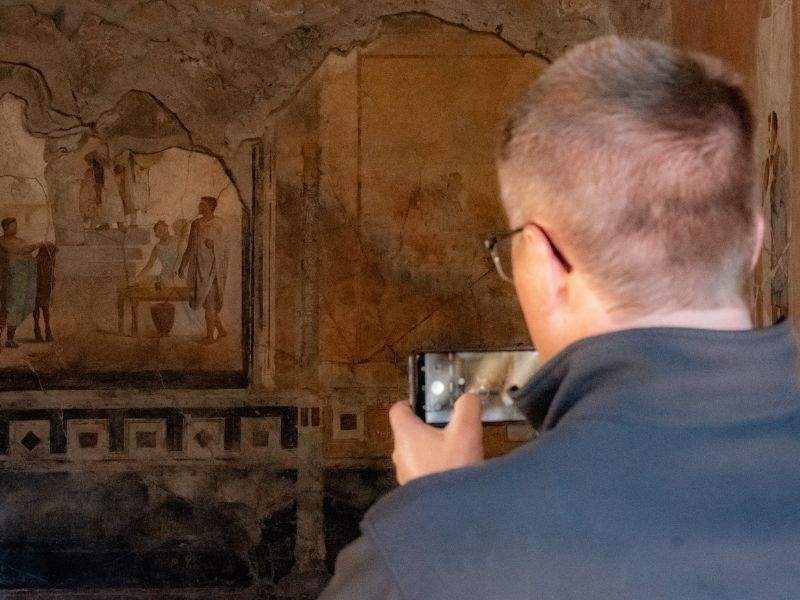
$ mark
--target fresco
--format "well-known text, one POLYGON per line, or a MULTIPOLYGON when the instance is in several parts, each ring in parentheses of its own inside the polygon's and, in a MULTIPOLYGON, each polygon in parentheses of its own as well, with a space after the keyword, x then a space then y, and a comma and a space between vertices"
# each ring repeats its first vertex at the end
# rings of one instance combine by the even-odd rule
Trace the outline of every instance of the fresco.
POLYGON ((789 312, 792 282, 790 276, 792 269, 790 258, 791 232, 791 157, 789 152, 791 128, 792 52, 792 0, 762 0, 757 31, 755 105, 759 133, 756 154, 761 173, 760 199, 765 221, 765 233, 761 258, 754 277, 754 319, 757 325, 767 326, 786 318, 789 312))
POLYGON ((0 364, 0 389, 78 387, 110 381, 114 386, 137 385, 180 386, 235 385, 243 369, 242 334, 242 209, 237 192, 216 158, 174 147, 151 155, 108 146, 103 140, 89 135, 45 142, 25 133, 23 102, 7 95, 0 104, 0 364))

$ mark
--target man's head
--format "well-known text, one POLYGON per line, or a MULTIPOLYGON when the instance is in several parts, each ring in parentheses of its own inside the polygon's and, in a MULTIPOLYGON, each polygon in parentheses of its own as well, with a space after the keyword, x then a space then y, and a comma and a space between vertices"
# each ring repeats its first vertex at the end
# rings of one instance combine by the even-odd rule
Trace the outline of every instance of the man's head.
POLYGON ((170 236, 170 230, 168 224, 164 220, 160 220, 155 223, 153 227, 156 237, 160 240, 167 240, 170 236))
POLYGON ((506 124, 498 161, 502 197, 512 228, 527 227, 513 239, 514 282, 533 340, 548 356, 593 330, 590 321, 601 314, 622 323, 652 314, 743 306, 747 278, 755 262, 763 228, 753 185, 752 116, 736 77, 720 61, 704 56, 684 53, 654 42, 605 37, 574 48, 548 68, 513 111, 506 124), (553 248, 560 250, 573 268, 566 270, 553 248))
POLYGON ((17 234, 17 222, 15 218, 12 217, 8 217, 1 220, 0 225, 3 231, 3 234, 9 236, 17 234))
POLYGON ((217 206, 217 200, 215 197, 207 196, 203 196, 200 201, 198 209, 200 214, 204 216, 209 216, 213 214, 217 206))

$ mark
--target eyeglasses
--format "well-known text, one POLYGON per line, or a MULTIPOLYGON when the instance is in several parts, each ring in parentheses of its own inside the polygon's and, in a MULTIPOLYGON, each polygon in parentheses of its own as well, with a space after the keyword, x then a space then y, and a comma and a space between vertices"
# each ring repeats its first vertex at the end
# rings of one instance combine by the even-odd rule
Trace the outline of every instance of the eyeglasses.
POLYGON ((572 272, 572 266, 555 244, 546 230, 539 225, 531 222, 524 225, 514 230, 496 234, 491 236, 485 240, 484 244, 501 279, 509 283, 513 283, 513 278, 511 254, 511 243, 513 236, 523 231, 527 225, 532 225, 538 228, 542 233, 548 242, 554 255, 559 261, 567 273, 572 272))

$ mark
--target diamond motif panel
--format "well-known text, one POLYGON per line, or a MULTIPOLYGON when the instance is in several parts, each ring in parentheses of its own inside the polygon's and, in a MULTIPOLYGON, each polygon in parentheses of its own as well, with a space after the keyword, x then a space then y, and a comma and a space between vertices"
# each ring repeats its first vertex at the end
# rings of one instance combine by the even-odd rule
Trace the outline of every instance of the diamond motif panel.
POLYGON ((35 447, 41 443, 41 439, 37 436, 30 430, 23 438, 21 441, 22 445, 28 449, 29 451, 33 451, 35 447))
POLYGON ((44 458, 50 456, 50 420, 36 420, 34 421, 11 421, 9 428, 9 456, 16 458, 44 458))
POLYGON ((192 458, 220 458, 225 456, 224 442, 225 430, 225 422, 223 418, 192 418, 186 422, 185 437, 185 448, 188 456, 192 458))

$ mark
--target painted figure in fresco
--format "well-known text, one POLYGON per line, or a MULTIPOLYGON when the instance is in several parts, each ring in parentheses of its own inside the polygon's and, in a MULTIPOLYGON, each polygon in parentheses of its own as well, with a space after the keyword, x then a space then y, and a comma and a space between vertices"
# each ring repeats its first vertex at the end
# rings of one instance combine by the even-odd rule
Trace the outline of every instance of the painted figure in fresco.
POLYGON ((153 227, 157 242, 152 249, 148 261, 136 277, 137 281, 140 285, 150 283, 145 277, 153 268, 158 261, 161 271, 151 281, 156 288, 165 285, 173 285, 179 257, 179 248, 180 238, 171 235, 169 226, 165 221, 159 220, 153 227))
POLYGON ((51 297, 55 279, 55 256, 58 248, 52 243, 45 243, 39 249, 36 255, 36 290, 33 316, 35 340, 38 342, 54 340, 51 327, 50 312, 51 297), (43 339, 40 325, 40 316, 44 318, 45 334, 43 339))
POLYGON ((769 117, 769 149, 764 168, 763 187, 765 194, 765 210, 769 225, 769 246, 768 256, 769 275, 765 286, 768 297, 765 302, 769 308, 766 320, 771 324, 787 317, 789 292, 788 285, 789 217, 788 213, 789 193, 789 175, 787 154, 778 142, 778 115, 773 111, 769 117))
POLYGON ((223 223, 215 214, 217 198, 206 196, 201 198, 198 209, 200 216, 191 222, 188 242, 179 267, 179 276, 186 278, 190 294, 190 307, 194 310, 205 309, 206 331, 205 343, 211 343, 228 334, 221 322, 219 314, 222 308, 226 277, 227 251, 223 223))
POLYGON ((17 236, 18 226, 15 218, 9 216, 0 222, 3 232, 0 238, 0 335, 4 327, 7 333, 5 347, 18 348, 15 338, 16 329, 34 310, 37 284, 37 265, 33 255, 36 250, 42 247, 43 243, 30 243, 17 236))
POLYGON ((129 302, 131 306, 131 334, 138 334, 138 327, 137 306, 140 301, 145 300, 155 301, 186 300, 186 290, 178 290, 175 282, 178 261, 180 256, 180 246, 181 240, 176 236, 171 235, 170 229, 166 221, 160 220, 154 224, 153 228, 157 241, 151 251, 147 262, 135 277, 132 284, 123 286, 117 289, 117 305, 118 327, 119 332, 123 334, 125 305, 129 302), (151 274, 157 262, 161 266, 157 275, 151 274))
POLYGON ((88 167, 83 177, 79 194, 79 203, 84 220, 88 221, 93 229, 100 230, 110 229, 112 223, 116 223, 119 230, 126 230, 123 199, 120 192, 118 178, 111 168, 107 160, 93 152, 86 156, 86 160, 88 167))

